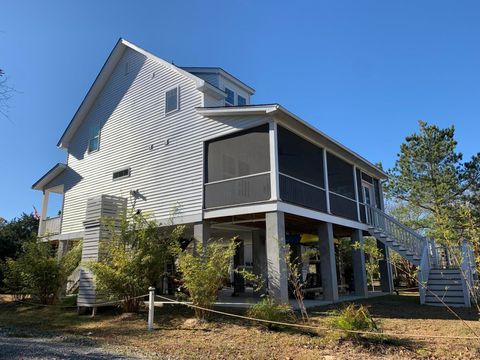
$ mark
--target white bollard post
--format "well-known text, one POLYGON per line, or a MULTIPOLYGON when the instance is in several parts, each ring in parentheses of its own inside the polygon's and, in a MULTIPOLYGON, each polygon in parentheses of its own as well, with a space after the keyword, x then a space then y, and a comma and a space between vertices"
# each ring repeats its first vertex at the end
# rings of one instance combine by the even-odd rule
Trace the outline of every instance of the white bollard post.
POLYGON ((149 287, 149 304, 148 323, 148 329, 149 331, 153 331, 154 313, 154 308, 155 292, 155 288, 153 287, 149 287))

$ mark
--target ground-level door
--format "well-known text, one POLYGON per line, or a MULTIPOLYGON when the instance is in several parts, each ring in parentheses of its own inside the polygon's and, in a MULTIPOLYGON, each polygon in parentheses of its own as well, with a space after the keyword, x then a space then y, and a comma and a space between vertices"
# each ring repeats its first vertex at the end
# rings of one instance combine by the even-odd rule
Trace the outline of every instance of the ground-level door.
MULTIPOLYGON (((365 204, 369 205, 373 207, 376 207, 375 194, 375 190, 373 184, 370 183, 365 181, 362 181, 362 188, 363 196, 365 204)), ((369 216, 369 212, 367 211, 366 210, 367 217, 367 221, 369 221, 368 216, 369 216)))

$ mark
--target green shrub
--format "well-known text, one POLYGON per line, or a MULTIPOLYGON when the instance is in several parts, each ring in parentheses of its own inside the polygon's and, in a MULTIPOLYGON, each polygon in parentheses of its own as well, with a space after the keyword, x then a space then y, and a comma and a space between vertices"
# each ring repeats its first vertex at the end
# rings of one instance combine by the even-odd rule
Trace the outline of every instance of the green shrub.
MULTIPOLYGON (((236 244, 233 238, 226 244, 219 242, 209 242, 202 247, 199 254, 195 254, 185 251, 179 253, 178 258, 178 269, 182 275, 183 286, 187 289, 193 305, 209 309, 217 298, 218 291, 222 286, 228 276, 231 260, 235 253, 236 244)), ((195 314, 197 318, 206 318, 207 312, 200 309, 195 309, 195 314)))
POLYGON ((81 254, 81 243, 68 252, 62 260, 58 261, 51 244, 44 242, 27 242, 24 247, 24 252, 17 260, 9 259, 5 260, 4 271, 5 277, 4 282, 6 291, 13 294, 16 299, 20 299, 31 296, 34 301, 38 301, 43 304, 51 304, 58 300, 60 294, 66 283, 67 278, 79 263, 81 254))
MULTIPOLYGON (((294 312, 289 304, 279 304, 275 303, 272 299, 268 298, 264 298, 249 309, 247 313, 248 317, 259 319, 280 322, 294 322, 296 319, 294 312)), ((263 323, 267 328, 272 329, 279 328, 280 325, 263 323)))
POLYGON ((377 324, 371 315, 366 306, 361 305, 350 304, 339 310, 335 310, 330 312, 332 326, 336 328, 345 331, 346 338, 357 338, 361 337, 361 334, 348 331, 360 331, 377 332, 379 329, 377 324))
POLYGON ((105 300, 115 300, 120 299, 124 300, 122 306, 125 312, 137 312, 142 300, 138 297, 147 293, 149 287, 155 285, 165 269, 166 262, 170 259, 184 230, 182 226, 171 226, 159 227, 157 222, 148 214, 131 211, 122 215, 119 220, 107 219, 102 219, 102 225, 105 231, 106 238, 100 242, 100 250, 99 261, 87 261, 82 264, 92 271, 95 277, 96 292, 105 300))

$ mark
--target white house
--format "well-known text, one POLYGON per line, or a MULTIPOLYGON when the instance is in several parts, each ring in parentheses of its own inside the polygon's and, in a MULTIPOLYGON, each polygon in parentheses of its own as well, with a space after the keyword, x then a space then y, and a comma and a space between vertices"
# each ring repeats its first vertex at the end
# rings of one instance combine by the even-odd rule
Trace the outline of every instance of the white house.
MULTIPOLYGON (((381 181, 387 177, 382 170, 278 104, 251 104, 254 89, 221 68, 211 67, 180 67, 159 58, 121 38, 114 48, 77 111, 63 133, 57 145, 67 153, 65 164, 57 164, 31 187, 44 193, 39 236, 59 243, 59 252, 67 248, 69 242, 84 239, 83 259, 97 258, 99 234, 98 217, 106 213, 114 214, 126 206, 153 213, 160 225, 170 220, 172 209, 176 209, 174 222, 188 225, 187 235, 201 242, 211 238, 238 235, 243 242, 237 262, 253 267, 254 271, 265 276, 270 294, 285 302, 289 296, 283 250, 288 241, 297 252, 308 246, 319 247, 319 258, 304 266, 312 285, 326 300, 337 301, 341 292, 349 291, 360 296, 368 296, 363 249, 352 250, 351 265, 353 277, 350 285, 340 284, 333 238, 350 238, 352 242, 362 243, 364 235, 375 236, 387 260, 390 247, 415 264, 422 265, 421 279, 426 280, 435 264, 429 241, 383 213, 381 181), (51 192, 63 194, 63 209, 59 218, 46 218, 49 196, 51 192), (310 242, 300 240, 310 237, 310 242)), ((80 288, 79 304, 92 305, 94 300, 88 273, 84 275, 80 288)), ((391 267, 385 259, 381 264, 381 287, 384 292, 392 292, 391 267)), ((465 303, 467 297, 459 284, 451 303, 465 303)), ((435 298, 423 292, 422 302, 435 302, 435 298)))

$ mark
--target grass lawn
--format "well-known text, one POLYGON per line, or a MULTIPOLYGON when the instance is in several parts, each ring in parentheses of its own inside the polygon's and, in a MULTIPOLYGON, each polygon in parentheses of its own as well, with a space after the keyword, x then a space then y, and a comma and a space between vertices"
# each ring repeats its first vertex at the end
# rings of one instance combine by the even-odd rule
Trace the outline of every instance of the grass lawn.
MULTIPOLYGON (((309 333, 285 329, 276 331, 267 330, 260 325, 235 319, 217 318, 207 323, 194 321, 190 310, 176 306, 167 306, 156 310, 156 330, 150 333, 146 332, 146 313, 116 315, 114 311, 100 311, 96 317, 78 316, 75 311, 14 304, 0 297, 0 328, 6 329, 9 335, 15 337, 50 336, 61 334, 72 336, 84 337, 109 350, 127 355, 142 356, 149 358, 190 359, 338 359, 356 358, 409 359, 415 358, 480 359, 480 340, 422 339, 402 340, 391 338, 381 339, 375 338, 353 341, 342 339, 339 334, 328 332, 309 333)), ((382 331, 406 334, 446 335, 451 336, 472 336, 471 331, 444 308, 422 306, 418 305, 418 296, 402 294, 371 299, 359 302, 369 305, 374 318, 379 321, 382 331)), ((480 335, 480 320, 475 311, 464 309, 454 310, 480 335)), ((311 309, 312 322, 321 326, 327 326, 329 320, 326 312, 334 306, 311 309)))

